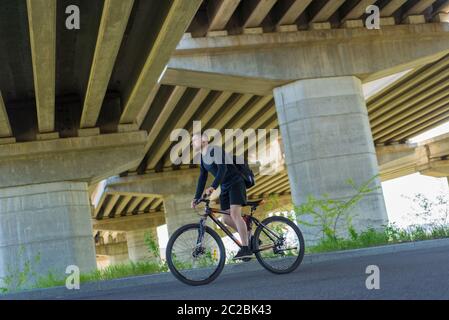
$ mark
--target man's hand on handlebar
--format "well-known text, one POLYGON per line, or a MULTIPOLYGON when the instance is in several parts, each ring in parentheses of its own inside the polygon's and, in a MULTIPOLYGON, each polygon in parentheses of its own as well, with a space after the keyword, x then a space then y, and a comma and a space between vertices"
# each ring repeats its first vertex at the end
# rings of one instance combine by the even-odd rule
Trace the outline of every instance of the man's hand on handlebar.
POLYGON ((212 193, 216 190, 212 187, 210 187, 206 189, 204 195, 204 197, 208 197, 212 195, 212 193))
POLYGON ((197 205, 201 202, 209 197, 215 190, 214 188, 210 187, 208 188, 207 188, 204 194, 203 193, 202 199, 193 199, 191 203, 191 207, 192 209, 196 209, 197 205))
POLYGON ((191 207, 192 209, 196 209, 196 206, 199 204, 198 199, 193 199, 191 203, 191 207))

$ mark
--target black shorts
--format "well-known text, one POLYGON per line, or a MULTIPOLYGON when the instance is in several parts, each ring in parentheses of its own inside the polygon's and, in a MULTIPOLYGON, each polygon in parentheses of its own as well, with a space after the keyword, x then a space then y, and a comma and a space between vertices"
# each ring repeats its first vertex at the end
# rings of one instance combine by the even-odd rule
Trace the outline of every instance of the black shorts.
POLYGON ((244 181, 233 184, 225 190, 221 192, 220 197, 220 205, 222 210, 229 210, 232 205, 246 205, 247 201, 246 188, 244 181))

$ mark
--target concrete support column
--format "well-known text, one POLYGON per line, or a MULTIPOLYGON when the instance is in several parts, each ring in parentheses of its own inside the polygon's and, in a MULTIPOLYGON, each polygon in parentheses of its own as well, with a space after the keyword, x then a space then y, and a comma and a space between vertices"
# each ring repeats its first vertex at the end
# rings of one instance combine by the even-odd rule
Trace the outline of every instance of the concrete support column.
POLYGON ((110 265, 114 265, 127 264, 130 260, 128 254, 121 254, 119 255, 114 255, 108 256, 109 264, 110 265))
POLYGON ((89 272, 96 269, 96 260, 91 219, 91 209, 89 200, 87 183, 63 182, 58 182, 0 189, 0 278, 22 270, 27 262, 31 263, 32 271, 44 276, 50 271, 58 277, 64 278, 67 265, 77 265, 82 273, 89 272))
POLYGON ((193 223, 197 223, 200 221, 200 217, 191 207, 191 202, 194 196, 194 191, 193 187, 188 193, 184 193, 168 195, 164 197, 165 216, 169 237, 178 229, 183 226, 187 224, 193 223))
POLYGON ((148 246, 145 242, 145 233, 150 232, 157 244, 158 243, 157 230, 155 227, 150 229, 145 229, 129 231, 126 232, 129 259, 133 262, 143 261, 148 260, 155 259, 154 255, 150 251, 148 246))
MULTIPOLYGON (((351 178, 358 186, 367 182, 379 173, 375 150, 361 82, 357 77, 344 77, 326 78, 297 81, 274 90, 277 112, 285 149, 286 163, 288 170, 294 204, 299 205, 307 200, 308 194, 319 198, 326 194, 333 199, 349 199, 356 192, 345 182, 351 178)), ((377 191, 362 199, 353 210, 354 217, 353 222, 354 227, 359 230, 369 227, 379 227, 388 221, 380 180, 376 179, 371 186, 380 188, 377 191)), ((315 241, 319 235, 318 229, 301 226, 308 241, 315 241)), ((342 221, 341 230, 346 231, 346 226, 342 221)))

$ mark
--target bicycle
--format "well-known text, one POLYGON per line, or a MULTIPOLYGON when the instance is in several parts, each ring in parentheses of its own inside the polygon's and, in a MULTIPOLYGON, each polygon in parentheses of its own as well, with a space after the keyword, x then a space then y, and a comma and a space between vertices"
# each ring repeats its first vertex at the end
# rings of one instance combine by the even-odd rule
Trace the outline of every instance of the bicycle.
MULTIPOLYGON (((210 207, 210 200, 204 198, 197 201, 197 204, 205 203, 205 209, 199 223, 186 225, 178 229, 169 239, 166 250, 166 258, 169 269, 176 278, 186 284, 194 286, 205 285, 215 280, 223 270, 226 262, 226 252, 223 242, 218 233, 206 224, 208 217, 241 249, 242 244, 232 233, 214 214, 229 215, 231 213, 210 207)), ((292 221, 284 217, 278 216, 269 217, 261 222, 252 215, 261 204, 263 200, 248 201, 246 206, 251 207, 251 214, 243 216, 247 223, 249 238, 249 244, 259 263, 267 270, 275 274, 284 274, 291 273, 299 267, 303 259, 305 248, 303 235, 297 225, 292 221), (253 225, 257 227, 253 236, 252 231, 253 225)))

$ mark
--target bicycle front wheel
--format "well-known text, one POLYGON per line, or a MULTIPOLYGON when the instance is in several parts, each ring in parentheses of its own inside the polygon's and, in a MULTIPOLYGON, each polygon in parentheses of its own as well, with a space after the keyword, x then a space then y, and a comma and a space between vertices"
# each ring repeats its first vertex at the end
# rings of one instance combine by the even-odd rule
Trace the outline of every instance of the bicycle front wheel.
POLYGON ((169 240, 166 250, 166 258, 169 269, 178 280, 189 285, 196 286, 208 284, 217 278, 222 271, 224 267, 226 259, 226 253, 224 245, 219 235, 209 227, 205 227, 204 237, 200 246, 198 243, 200 228, 200 224, 189 224, 178 229, 169 240))
POLYGON ((303 259, 305 248, 303 235, 297 225, 292 221, 284 217, 274 216, 264 220, 258 227, 255 232, 254 239, 254 246, 256 249, 256 258, 263 267, 269 271, 276 274, 284 274, 292 272, 299 267, 303 259))

